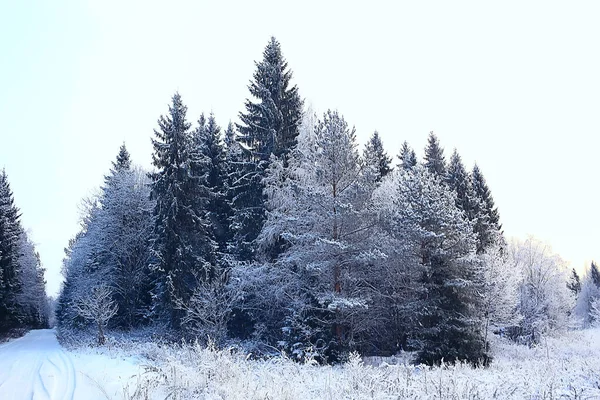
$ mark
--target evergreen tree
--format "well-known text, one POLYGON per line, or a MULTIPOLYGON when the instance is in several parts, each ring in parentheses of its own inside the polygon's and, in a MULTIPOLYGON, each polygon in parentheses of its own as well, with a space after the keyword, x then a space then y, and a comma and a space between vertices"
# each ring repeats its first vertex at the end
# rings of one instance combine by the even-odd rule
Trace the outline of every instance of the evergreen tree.
MULTIPOLYGON (((193 137, 193 143, 194 149, 208 162, 203 167, 202 175, 206 175, 206 185, 210 192, 210 197, 206 209, 206 216, 212 225, 212 229, 221 252, 225 252, 227 243, 230 238, 229 231, 229 219, 231 210, 227 198, 227 176, 226 153, 221 136, 221 129, 217 124, 214 115, 211 113, 207 121, 202 114, 199 120, 199 126, 195 131, 193 137)), ((232 129, 231 123, 227 130, 232 129)))
POLYGON ((27 234, 23 231, 20 236, 19 241, 19 263, 20 273, 19 277, 21 289, 17 296, 17 300, 20 310, 20 322, 22 326, 38 329, 48 327, 49 307, 46 297, 44 274, 39 255, 36 251, 35 246, 29 238, 27 234))
POLYGON ((477 364, 486 358, 483 335, 481 331, 480 304, 480 290, 483 276, 475 257, 475 242, 471 223, 456 205, 456 195, 445 185, 440 185, 438 179, 423 167, 417 166, 407 174, 402 175, 398 190, 396 224, 399 236, 407 238, 412 248, 411 252, 419 256, 415 267, 422 271, 423 294, 415 310, 419 322, 416 328, 418 353, 417 362, 436 364, 442 361, 452 362, 465 360, 477 364))
POLYGON ((448 170, 446 178, 446 182, 450 189, 456 193, 457 207, 463 211, 467 217, 471 220, 473 219, 473 199, 474 195, 468 173, 464 167, 461 157, 455 149, 452 155, 448 166, 448 170))
POLYGON ((206 185, 205 165, 209 162, 200 152, 192 150, 190 130, 190 125, 186 120, 187 107, 182 103, 181 96, 176 92, 169 107, 169 114, 160 118, 158 122, 160 130, 155 132, 153 162, 158 171, 151 174, 152 184, 152 198, 156 200, 154 215, 156 220, 153 250, 157 261, 154 266, 159 277, 155 293, 155 308, 161 320, 168 323, 171 328, 179 328, 183 314, 179 305, 188 301, 199 280, 203 281, 210 280, 214 274, 214 260, 215 244, 211 234, 210 225, 202 213, 209 201, 210 191, 206 185))
POLYGON ((445 158, 443 153, 443 149, 440 145, 439 141, 436 135, 431 131, 428 137, 428 143, 425 149, 425 165, 429 172, 440 179, 445 179, 446 173, 446 165, 445 158))
POLYGON ((407 141, 404 141, 401 148, 400 153, 398 156, 400 162, 397 166, 405 170, 409 170, 417 165, 417 160, 416 155, 414 151, 409 145, 407 141))
POLYGON ((253 80, 249 86, 250 93, 257 101, 247 99, 245 104, 246 112, 239 115, 241 123, 236 125, 240 135, 238 141, 243 152, 237 159, 231 161, 232 170, 229 181, 229 196, 234 212, 231 225, 234 235, 230 245, 230 251, 241 261, 251 260, 255 255, 253 243, 261 231, 266 216, 263 179, 272 154, 287 159, 287 154, 296 145, 302 116, 302 102, 296 86, 289 87, 292 75, 282 54, 279 42, 273 36, 263 52, 263 61, 257 62, 253 80))
POLYGON ((575 269, 574 267, 571 272, 571 275, 567 284, 568 289, 572 291, 573 295, 577 296, 580 293, 581 289, 581 282, 580 278, 575 269))
POLYGON ((382 141, 377 131, 375 131, 370 138, 365 147, 363 154, 363 159, 365 162, 366 166, 372 168, 375 174, 375 181, 380 182, 382 178, 392 171, 391 165, 391 159, 384 150, 382 141))
POLYGON ((287 154, 296 144, 302 115, 303 102, 298 93, 298 89, 295 85, 290 87, 292 72, 288 68, 287 62, 283 56, 279 42, 273 36, 263 52, 263 60, 256 63, 256 70, 253 81, 249 85, 250 94, 259 101, 254 102, 247 98, 245 105, 246 112, 239 115, 241 122, 237 127, 242 136, 240 140, 244 143, 254 160, 268 161, 272 154, 279 156, 287 154))
POLYGON ((477 164, 475 164, 471 176, 471 184, 474 196, 474 200, 472 204, 473 208, 473 217, 475 220, 475 225, 474 229, 478 239, 478 254, 481 254, 485 249, 498 240, 498 237, 502 236, 501 226, 499 222, 499 214, 494 202, 491 192, 477 164))
POLYGON ((131 166, 130 154, 126 148, 125 143, 123 143, 120 148, 116 160, 112 164, 113 166, 112 173, 118 172, 122 170, 130 170, 131 166))
POLYGON ((13 194, 11 190, 5 170, 0 173, 0 332, 19 326, 19 321, 20 311, 17 296, 21 289, 19 261, 19 240, 22 230, 20 223, 20 213, 14 202, 13 194))
POLYGON ((590 267, 590 276, 593 283, 596 287, 600 288, 600 272, 597 265, 593 260, 590 267))
POLYGON ((230 121, 224 134, 224 141, 225 147, 229 150, 231 149, 235 141, 235 135, 236 133, 235 128, 232 122, 231 123, 230 121))

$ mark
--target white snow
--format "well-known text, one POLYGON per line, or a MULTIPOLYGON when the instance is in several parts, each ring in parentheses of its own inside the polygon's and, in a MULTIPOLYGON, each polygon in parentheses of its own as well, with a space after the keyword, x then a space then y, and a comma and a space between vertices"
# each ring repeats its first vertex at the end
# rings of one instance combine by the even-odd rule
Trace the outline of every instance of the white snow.
POLYGON ((76 399, 95 400, 118 399, 123 398, 123 389, 137 378, 140 368, 133 359, 112 358, 108 355, 73 352, 67 351, 60 346, 56 339, 54 330, 34 330, 22 337, 0 346, 0 399, 5 400, 67 400, 76 399))
POLYGON ((281 357, 264 360, 249 360, 242 354, 187 345, 171 346, 136 342, 130 339, 110 340, 107 346, 68 351, 59 346, 52 330, 32 331, 24 337, 0 346, 0 400, 41 399, 80 399, 84 400, 115 399, 249 399, 392 399, 403 398, 430 399, 434 398, 473 399, 497 398, 501 399, 600 398, 600 328, 568 332, 561 338, 549 338, 536 348, 530 348, 499 339, 494 340, 494 361, 488 369, 476 369, 463 365, 434 368, 406 364, 407 357, 391 359, 372 359, 364 363, 357 356, 343 366, 320 366, 313 364, 300 364, 281 357))

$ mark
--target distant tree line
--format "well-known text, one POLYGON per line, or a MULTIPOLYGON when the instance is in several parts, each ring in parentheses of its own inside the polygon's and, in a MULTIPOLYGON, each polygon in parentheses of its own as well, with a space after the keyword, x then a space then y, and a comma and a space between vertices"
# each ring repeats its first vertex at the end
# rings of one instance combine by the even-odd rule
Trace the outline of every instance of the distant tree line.
POLYGON ((14 203, 14 198, 5 169, 0 174, 0 337, 5 335, 10 331, 14 329, 48 328, 49 308, 45 290, 44 271, 41 265, 40 258, 31 239, 29 238, 20 221, 21 214, 18 208, 14 203))
POLYGON ((338 111, 327 110, 321 117, 306 111, 277 39, 270 39, 249 85, 250 94, 236 124, 229 123, 223 133, 213 114, 200 116, 196 125, 190 124, 182 97, 175 93, 167 113, 159 118, 153 141, 153 171, 148 173, 134 166, 123 144, 98 196, 87 200, 81 230, 67 247, 63 271, 65 280, 57 306, 57 322, 62 333, 88 327, 94 320, 82 308, 95 293, 111 292, 109 329, 132 329, 149 326, 166 335, 210 339, 220 345, 237 343, 255 352, 284 351, 298 359, 314 358, 324 363, 342 360, 350 350, 368 354, 390 354, 403 350, 416 351, 416 362, 431 363, 462 361, 487 364, 489 357, 488 338, 491 333, 515 332, 516 339, 534 344, 544 332, 565 327, 574 299, 567 287, 564 262, 533 239, 507 244, 493 196, 478 165, 468 171, 456 149, 447 160, 436 134, 430 132, 422 161, 405 141, 394 165, 376 131, 360 153, 355 131, 338 111))

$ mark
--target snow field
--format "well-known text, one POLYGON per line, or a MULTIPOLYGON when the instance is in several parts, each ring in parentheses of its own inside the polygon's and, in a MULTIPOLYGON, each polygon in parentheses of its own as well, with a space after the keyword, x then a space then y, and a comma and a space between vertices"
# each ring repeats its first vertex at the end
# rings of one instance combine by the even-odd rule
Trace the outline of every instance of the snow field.
POLYGON ((362 360, 357 356, 352 356, 349 362, 341 366, 321 366, 309 363, 299 364, 282 356, 267 360, 251 360, 241 354, 226 350, 209 349, 196 345, 161 347, 152 343, 142 344, 120 343, 118 351, 127 354, 138 353, 146 359, 140 362, 145 369, 135 382, 130 382, 128 398, 175 399, 399 399, 600 399, 600 330, 570 332, 561 338, 549 338, 539 347, 529 348, 496 339, 493 364, 488 368, 473 368, 468 365, 436 367, 414 366, 405 362, 390 364, 384 360, 362 360), (365 365, 374 361, 381 361, 378 366, 365 365))

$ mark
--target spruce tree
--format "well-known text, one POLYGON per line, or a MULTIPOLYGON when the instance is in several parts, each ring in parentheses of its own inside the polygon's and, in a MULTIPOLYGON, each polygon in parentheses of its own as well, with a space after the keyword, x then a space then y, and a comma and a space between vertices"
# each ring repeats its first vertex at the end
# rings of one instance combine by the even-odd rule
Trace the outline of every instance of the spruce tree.
POLYGON ((480 254, 493 243, 497 241, 502 235, 501 226, 499 222, 499 214, 494 202, 491 192, 477 164, 475 164, 470 177, 474 196, 473 203, 473 217, 475 220, 475 225, 474 229, 478 239, 478 254, 480 254))
POLYGON ((130 154, 126 148, 125 143, 123 143, 120 148, 116 160, 112 163, 113 167, 112 171, 117 172, 123 170, 130 170, 131 166, 130 154))
MULTIPOLYGON (((207 121, 203 114, 199 120, 199 127, 194 131, 193 140, 194 151, 198 152, 202 158, 207 161, 203 168, 202 174, 206 176, 206 185, 210 192, 210 197, 206 209, 206 216, 211 224, 213 233, 218 244, 220 252, 225 252, 227 243, 230 238, 229 231, 229 219, 231 210, 227 198, 227 178, 226 151, 224 147, 221 135, 221 129, 217 124, 213 113, 211 113, 207 121)), ((231 123, 227 130, 232 129, 231 123)), ((233 134, 228 132, 228 136, 233 134)))
POLYGON ((268 161, 272 154, 279 156, 286 154, 296 145, 302 114, 303 102, 300 97, 296 86, 290 86, 292 72, 288 68, 287 62, 283 56, 279 42, 273 36, 263 52, 263 60, 256 63, 256 70, 253 80, 248 87, 252 96, 259 101, 254 101, 247 99, 245 104, 246 112, 242 112, 239 116, 242 123, 237 125, 243 142, 254 160, 268 161))
POLYGON ((594 284, 597 288, 600 288, 600 272, 597 265, 593 260, 590 267, 590 273, 591 279, 594 284))
POLYGON ((229 122, 229 123, 224 133, 224 143, 227 150, 231 149, 235 140, 235 135, 236 133, 235 128, 232 122, 229 122))
POLYGON ((438 179, 421 166, 417 166, 407 174, 402 174, 398 189, 398 198, 396 207, 398 214, 396 224, 399 235, 407 239, 413 249, 411 253, 417 255, 415 268, 422 271, 422 297, 414 309, 418 322, 416 329, 418 352, 416 361, 428 364, 439 364, 442 359, 447 362, 468 361, 475 364, 486 358, 483 334, 481 330, 482 323, 480 315, 482 272, 475 258, 475 241, 471 223, 456 205, 456 196, 447 186, 439 183, 438 179))
POLYGON ((425 165, 429 172, 440 179, 445 179, 446 173, 446 165, 445 158, 443 153, 443 149, 440 145, 439 141, 436 135, 431 131, 428 137, 428 143, 425 149, 425 165))
POLYGON ((245 105, 246 111, 239 114, 241 124, 237 124, 240 148, 244 152, 235 160, 231 161, 232 170, 229 181, 229 196, 234 212, 231 225, 234 235, 230 245, 230 251, 241 261, 253 260, 255 253, 253 244, 261 230, 266 216, 263 179, 272 155, 286 159, 289 151, 296 146, 302 115, 303 102, 300 97, 296 86, 291 86, 292 73, 283 57, 279 43, 273 36, 263 52, 263 60, 256 63, 256 71, 249 87, 250 93, 256 100, 247 99, 245 105))
POLYGON ((19 240, 22 230, 20 223, 20 213, 14 202, 13 194, 11 190, 5 170, 0 173, 0 332, 19 326, 20 307, 17 301, 17 296, 21 288, 19 262, 19 240))
POLYGON ((409 170, 417 165, 417 160, 416 155, 414 151, 409 145, 407 141, 404 141, 401 148, 399 155, 397 156, 401 162, 397 166, 405 170, 409 170))
POLYGON ((467 217, 471 220, 473 219, 473 199, 474 195, 468 173, 463 164, 461 158, 455 148, 448 165, 448 170, 446 178, 446 182, 450 189, 456 193, 456 206, 463 211, 467 217))
POLYGON ((363 154, 363 159, 366 165, 374 169, 376 182, 379 182, 384 177, 392 171, 391 165, 391 159, 384 150, 382 141, 377 131, 375 131, 370 138, 365 147, 363 154))
POLYGON ((581 290, 581 282, 580 278, 575 269, 574 267, 571 272, 571 276, 570 276, 568 281, 567 284, 568 289, 572 291, 574 296, 577 296, 581 290))
POLYGON ((206 185, 206 177, 201 175, 208 160, 200 152, 192 150, 190 130, 190 125, 186 120, 187 107, 182 103, 181 96, 176 92, 169 107, 169 114, 160 118, 158 122, 160 130, 155 130, 153 164, 158 171, 151 174, 152 184, 152 198, 156 200, 154 215, 156 219, 153 249, 157 260, 154 266, 158 276, 157 286, 155 292, 155 307, 161 319, 173 328, 179 328, 183 314, 179 306, 188 301, 199 280, 210 280, 214 274, 214 258, 215 244, 210 231, 210 225, 202 213, 208 203, 210 192, 206 185))

